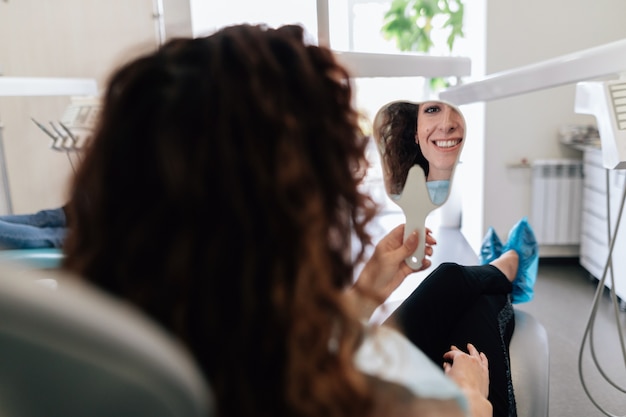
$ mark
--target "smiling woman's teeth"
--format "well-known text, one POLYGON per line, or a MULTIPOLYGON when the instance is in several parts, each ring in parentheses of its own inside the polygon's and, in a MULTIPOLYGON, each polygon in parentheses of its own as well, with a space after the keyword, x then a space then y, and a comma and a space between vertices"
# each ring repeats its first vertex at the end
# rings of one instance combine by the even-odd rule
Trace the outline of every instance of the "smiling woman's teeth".
POLYGON ((444 140, 440 141, 435 141, 435 144, 439 147, 443 148, 447 148, 452 147, 456 145, 461 141, 458 140, 444 140))

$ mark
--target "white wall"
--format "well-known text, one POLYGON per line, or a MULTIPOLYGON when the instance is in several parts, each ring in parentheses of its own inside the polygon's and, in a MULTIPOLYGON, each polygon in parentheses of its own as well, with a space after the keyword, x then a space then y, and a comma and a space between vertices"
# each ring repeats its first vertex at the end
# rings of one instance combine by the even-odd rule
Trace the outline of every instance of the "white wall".
MULTIPOLYGON (((559 144, 557 138, 557 129, 561 124, 594 122, 590 116, 578 115, 573 112, 574 96, 574 84, 506 99, 489 102, 485 106, 484 182, 476 187, 484 186, 484 209, 482 219, 471 220, 464 216, 464 222, 478 221, 483 234, 489 225, 493 226, 502 238, 506 238, 509 229, 521 216, 530 215, 531 202, 530 170, 508 168, 507 164, 526 158, 531 161, 539 158, 580 157, 578 153, 559 144)), ((596 46, 626 37, 626 26, 623 18, 626 14, 626 2, 619 0, 597 0, 593 2, 578 0, 533 0, 520 2, 516 0, 488 0, 487 15, 486 72, 490 74, 596 46)), ((471 244, 477 246, 476 236, 468 236, 471 244)))
MULTIPOLYGON (((114 67, 132 56, 154 49, 158 42, 153 15, 154 5, 152 0, 110 0, 97 2, 80 0, 0 0, 0 73, 5 76, 70 77, 95 78, 101 88, 114 67)), ((8 169, 9 184, 14 213, 20 213, 58 206, 65 202, 67 183, 72 171, 66 156, 48 148, 49 140, 31 121, 31 117, 43 122, 58 121, 69 101, 69 97, 0 97, 0 122, 4 127, 4 144, 8 169)), ((164 6, 167 36, 191 35, 191 22, 188 0, 165 0, 164 6)))

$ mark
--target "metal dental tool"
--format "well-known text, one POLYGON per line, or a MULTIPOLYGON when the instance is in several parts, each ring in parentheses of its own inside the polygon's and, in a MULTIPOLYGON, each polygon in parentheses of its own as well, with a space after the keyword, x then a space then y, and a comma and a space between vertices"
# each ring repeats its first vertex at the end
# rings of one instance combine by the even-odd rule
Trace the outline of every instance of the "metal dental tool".
POLYGON ((33 118, 31 116, 31 120, 47 135, 52 139, 50 146, 52 149, 56 149, 55 145, 56 145, 58 139, 57 135, 51 132, 43 125, 33 118))

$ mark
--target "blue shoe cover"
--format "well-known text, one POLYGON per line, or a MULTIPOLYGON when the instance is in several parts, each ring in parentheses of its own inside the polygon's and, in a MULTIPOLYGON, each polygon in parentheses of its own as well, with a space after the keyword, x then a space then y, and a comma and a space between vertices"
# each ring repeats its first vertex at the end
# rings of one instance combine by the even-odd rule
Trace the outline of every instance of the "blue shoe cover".
POLYGON ((479 259, 481 265, 487 264, 499 257, 503 252, 503 245, 501 241, 497 235, 494 228, 490 226, 486 234, 483 239, 480 250, 479 259))
POLYGON ((518 253, 519 261, 518 272, 513 282, 512 303, 516 304, 530 301, 534 295, 534 287, 537 277, 539 254, 538 245, 533 231, 525 216, 512 228, 509 234, 508 240, 503 250, 503 252, 513 249, 518 253))

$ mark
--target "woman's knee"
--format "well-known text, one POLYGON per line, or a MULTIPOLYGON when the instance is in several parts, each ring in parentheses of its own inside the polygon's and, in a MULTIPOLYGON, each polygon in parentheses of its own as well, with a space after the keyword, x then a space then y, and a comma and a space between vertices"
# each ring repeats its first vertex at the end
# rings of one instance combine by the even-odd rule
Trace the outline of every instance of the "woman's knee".
POLYGON ((437 267, 430 276, 450 278, 461 278, 464 274, 464 266, 453 262, 444 262, 437 267))

